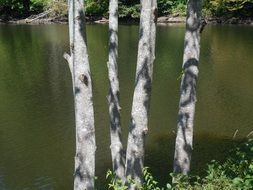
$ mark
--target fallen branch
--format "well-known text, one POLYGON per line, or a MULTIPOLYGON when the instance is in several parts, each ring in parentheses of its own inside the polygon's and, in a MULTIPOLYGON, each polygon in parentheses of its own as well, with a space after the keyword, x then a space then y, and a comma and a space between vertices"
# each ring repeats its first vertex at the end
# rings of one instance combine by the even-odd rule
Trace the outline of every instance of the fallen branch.
POLYGON ((32 19, 29 19, 29 17, 25 19, 26 23, 30 23, 38 19, 42 18, 46 16, 53 11, 46 11, 42 13, 41 13, 36 17, 32 19))

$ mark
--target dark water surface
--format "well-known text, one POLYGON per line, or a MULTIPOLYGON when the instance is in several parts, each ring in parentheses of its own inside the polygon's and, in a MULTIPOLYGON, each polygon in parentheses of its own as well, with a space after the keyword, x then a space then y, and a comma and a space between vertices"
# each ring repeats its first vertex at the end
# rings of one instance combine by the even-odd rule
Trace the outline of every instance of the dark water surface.
MULTIPOLYGON (((71 190, 73 185, 73 173, 75 142, 74 114, 71 81, 69 70, 65 61, 62 57, 63 53, 68 50, 68 29, 66 25, 10 26, 0 25, 0 190, 71 190)), ((193 160, 192 165, 193 173, 200 174, 207 162, 213 159, 223 160, 228 149, 233 144, 232 139, 234 132, 238 129, 237 139, 244 137, 253 129, 253 27, 245 26, 207 26, 202 36, 201 47, 200 73, 198 84, 198 99, 196 112, 193 160)), ((179 93, 179 78, 181 70, 183 46, 184 26, 157 26, 157 49, 152 93, 149 132, 146 143, 146 165, 150 167, 155 176, 163 183, 170 178, 168 174, 172 171, 172 159, 173 155, 179 93)), ((107 26, 97 25, 88 25, 87 32, 90 59, 93 81, 97 146, 96 161, 97 189, 105 189, 105 173, 111 165, 110 159, 108 109, 106 99, 108 88, 106 63, 107 59, 107 26)), ((138 40, 138 26, 120 26, 119 37, 120 44, 119 55, 119 72, 121 92, 122 122, 125 144, 129 125, 134 82, 138 40)))

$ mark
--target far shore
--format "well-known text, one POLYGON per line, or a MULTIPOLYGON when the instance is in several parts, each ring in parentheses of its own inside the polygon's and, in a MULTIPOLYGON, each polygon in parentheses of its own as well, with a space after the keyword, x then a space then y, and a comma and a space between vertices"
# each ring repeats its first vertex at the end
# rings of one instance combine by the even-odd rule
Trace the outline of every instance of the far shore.
MULTIPOLYGON (((0 17, 0 24, 68 24, 68 20, 67 17, 53 17, 41 18, 36 15, 33 15, 25 19, 16 19, 14 18, 4 19, 0 17)), ((253 18, 241 18, 233 17, 229 18, 221 17, 206 17, 205 19, 208 24, 223 24, 244 25, 253 25, 253 18)), ((183 16, 174 15, 176 16, 167 15, 169 16, 164 16, 158 17, 157 22, 157 23, 162 25, 171 24, 176 24, 185 23, 186 18, 183 16)), ((86 22, 90 24, 107 24, 108 22, 108 18, 102 17, 86 17, 86 22)), ((119 22, 122 24, 138 24, 139 20, 140 19, 121 19, 120 17, 119 22)))

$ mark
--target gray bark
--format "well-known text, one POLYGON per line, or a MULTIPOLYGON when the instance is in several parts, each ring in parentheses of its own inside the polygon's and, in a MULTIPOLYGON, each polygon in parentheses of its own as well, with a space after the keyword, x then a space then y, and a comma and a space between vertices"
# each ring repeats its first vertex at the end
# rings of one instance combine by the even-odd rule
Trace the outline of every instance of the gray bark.
MULTIPOLYGON (((139 38, 138 53, 136 73, 135 85, 131 115, 131 123, 129 129, 128 142, 127 146, 126 161, 126 176, 131 178, 137 183, 142 183, 143 179, 142 171, 144 164, 144 145, 145 137, 148 131, 148 116, 150 100, 151 92, 151 86, 153 70, 153 64, 155 57, 155 41, 156 31, 157 9, 157 5, 156 0, 141 0, 141 14, 140 21, 139 38)), ((131 185, 130 189, 135 189, 137 188, 131 185)))
POLYGON ((174 172, 177 173, 187 174, 190 170, 190 166, 192 150, 193 132, 194 119, 196 99, 196 85, 198 74, 198 69, 200 49, 200 40, 201 18, 201 0, 188 0, 187 5, 186 31, 185 34, 184 44, 183 67, 182 65, 183 73, 181 81, 179 107, 177 127, 177 134, 175 146, 174 165, 174 172))
POLYGON ((109 106, 110 123, 111 151, 113 170, 116 175, 118 179, 125 181, 125 170, 124 163, 125 165, 124 151, 122 143, 121 126, 120 116, 119 93, 118 67, 117 63, 118 57, 118 0, 110 0, 109 11, 109 59, 107 63, 108 69, 109 85, 110 85, 109 89, 109 93, 107 97, 109 106))
POLYGON ((70 49, 71 55, 65 54, 64 55, 68 62, 72 76, 73 87, 75 108, 76 139, 75 171, 74 176, 74 190, 94 190, 95 166, 95 152, 96 148, 95 139, 94 114, 92 95, 92 87, 89 64, 85 32, 85 24, 84 1, 76 0, 69 0, 69 27, 70 45, 70 49))
MULTIPOLYGON (((69 34, 70 50, 70 55, 66 53, 63 54, 65 55, 63 55, 67 62, 68 63, 71 74, 72 80, 72 84, 73 82, 73 64, 74 66, 73 61, 73 51, 74 43, 73 45, 74 39, 74 32, 73 34, 74 28, 74 22, 73 18, 74 14, 74 0, 68 0, 68 16, 69 30, 69 34)), ((74 88, 74 85, 73 86, 74 88)))

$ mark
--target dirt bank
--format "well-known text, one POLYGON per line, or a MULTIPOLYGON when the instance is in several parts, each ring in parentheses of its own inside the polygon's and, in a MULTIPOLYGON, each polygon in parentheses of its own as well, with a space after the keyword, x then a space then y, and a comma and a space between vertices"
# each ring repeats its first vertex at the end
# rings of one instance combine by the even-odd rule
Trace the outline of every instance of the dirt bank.
MULTIPOLYGON (((23 19, 8 18, 8 19, 0 17, 0 23, 9 24, 51 24, 55 23, 60 24, 67 24, 68 22, 68 18, 66 17, 43 17, 43 14, 46 14, 42 13, 38 15, 33 15, 27 18, 23 19)), ((242 24, 253 25, 253 18, 241 18, 233 17, 229 18, 223 17, 207 17, 205 19, 208 24, 242 24)), ((170 24, 185 23, 185 17, 179 16, 172 16, 168 15, 170 16, 162 16, 157 19, 158 24, 170 24)), ((106 24, 108 23, 108 19, 104 17, 86 17, 86 22, 89 23, 106 24)), ((127 24, 134 24, 138 23, 138 19, 119 19, 120 23, 127 24)))

